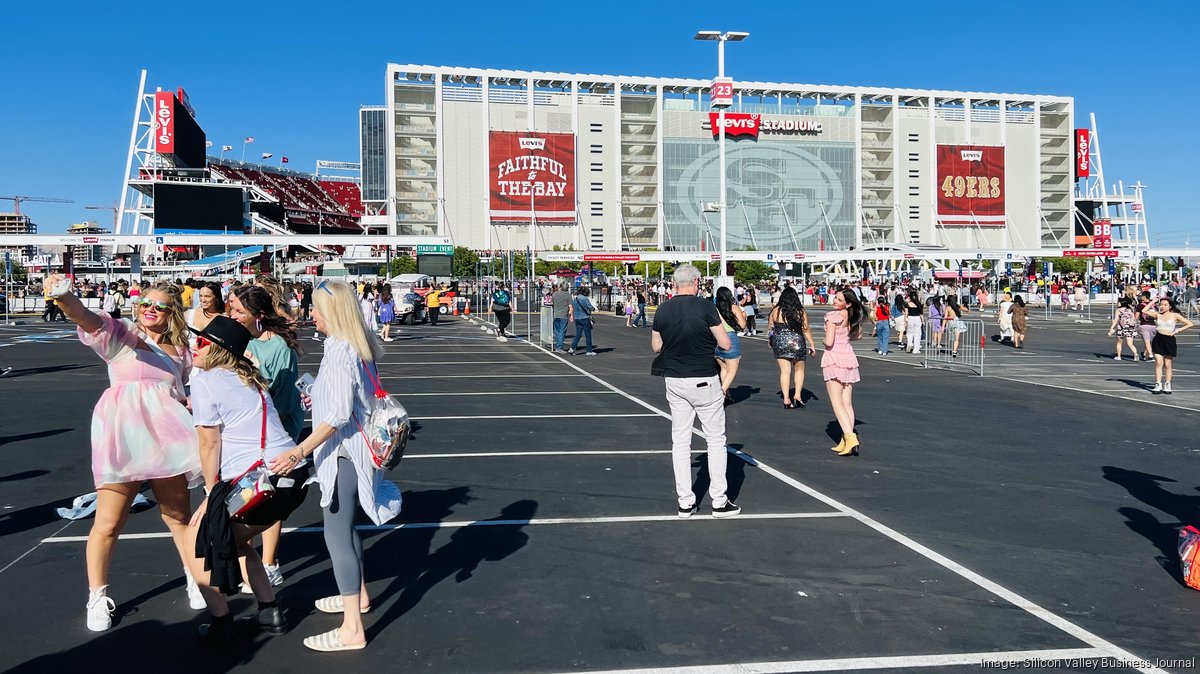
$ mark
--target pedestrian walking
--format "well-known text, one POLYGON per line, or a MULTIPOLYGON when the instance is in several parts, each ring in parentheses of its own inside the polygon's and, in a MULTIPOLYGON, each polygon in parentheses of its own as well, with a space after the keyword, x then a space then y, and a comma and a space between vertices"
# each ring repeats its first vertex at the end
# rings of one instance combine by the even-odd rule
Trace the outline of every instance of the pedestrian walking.
POLYGON ((863 307, 856 293, 847 288, 834 295, 832 309, 825 316, 824 352, 821 363, 827 393, 843 436, 838 444, 830 448, 841 456, 856 456, 860 445, 855 429, 855 415, 852 398, 854 384, 860 381, 858 361, 849 342, 861 338, 861 323, 864 317, 863 307))
POLYGON ((1009 309, 1011 315, 1011 319, 1013 338, 1013 344, 1015 349, 1023 349, 1027 331, 1027 321, 1028 311, 1026 303, 1021 295, 1016 295, 1009 309))
POLYGON ((727 350, 716 346, 714 351, 720 370, 721 387, 726 405, 733 401, 729 392, 737 373, 741 357, 740 341, 738 333, 744 331, 746 327, 746 317, 741 307, 736 304, 732 292, 728 287, 722 287, 717 290, 715 301, 718 312, 722 320, 722 327, 730 337, 731 345, 727 350))
POLYGON ((649 327, 646 314, 647 298, 646 289, 639 286, 636 291, 637 315, 633 323, 634 327, 644 327, 649 327))
POLYGON ((1014 303, 1011 294, 1005 293, 1002 297, 997 309, 997 318, 1000 331, 1000 342, 1011 344, 1013 339, 1013 326, 1012 322, 1013 316, 1011 310, 1014 303))
POLYGON ((568 286, 567 282, 560 282, 557 289, 551 296, 554 337, 553 348, 555 352, 565 352, 565 338, 568 322, 573 319, 572 306, 572 297, 567 291, 568 286))
POLYGON ((735 516, 742 510, 727 496, 725 413, 720 387, 719 369, 713 355, 715 348, 728 349, 733 345, 721 323, 721 318, 714 304, 698 296, 700 271, 690 264, 676 266, 674 273, 675 296, 659 305, 654 322, 651 342, 653 351, 660 355, 655 360, 665 379, 666 398, 671 411, 672 441, 672 461, 679 518, 687 518, 698 511, 699 503, 692 488, 691 449, 694 420, 699 418, 707 449, 707 463, 712 516, 719 518, 735 516))
POLYGON ((923 309, 919 293, 915 288, 909 290, 905 303, 906 319, 905 333, 907 340, 907 346, 906 350, 910 353, 917 354, 921 353, 922 324, 923 309))
POLYGON ((946 327, 951 331, 951 358, 957 357, 962 336, 967 330, 965 322, 960 318, 965 311, 953 296, 948 296, 946 302, 944 319, 946 322, 946 327))
POLYGON ((512 317, 512 296, 503 282, 499 282, 495 287, 490 298, 490 309, 494 316, 498 326, 496 332, 497 337, 505 337, 512 317))
MULTIPOLYGON (((395 301, 391 291, 390 285, 384 284, 381 289, 378 299, 378 311, 380 330, 380 337, 385 342, 391 342, 395 340, 390 336, 391 323, 395 320, 395 301)), ((371 331, 370 321, 367 325, 368 331, 371 331)))
POLYGON ((903 292, 898 289, 889 310, 894 329, 897 335, 897 344, 903 352, 906 347, 906 340, 905 340, 907 320, 907 302, 903 292))
POLYGON ((590 292, 586 286, 581 286, 571 304, 571 313, 575 328, 574 336, 568 353, 574 355, 579 344, 581 337, 586 337, 586 356, 595 356, 592 338, 594 323, 592 316, 597 307, 589 296, 590 292))
POLYGON ((1150 291, 1143 291, 1138 302, 1137 313, 1139 324, 1139 332, 1143 342, 1143 354, 1140 360, 1147 361, 1154 360, 1152 345, 1153 340, 1156 334, 1156 320, 1152 315, 1154 302, 1150 291), (1150 313, 1146 312, 1149 308, 1150 313))
POLYGON ((807 314, 796 290, 789 286, 782 291, 778 302, 768 315, 768 340, 779 368, 779 381, 784 409, 794 409, 804 407, 803 390, 806 359, 815 353, 815 341, 811 331, 807 314))
POLYGON ((360 507, 375 525, 381 525, 400 513, 401 491, 377 469, 358 423, 368 418, 368 398, 378 378, 377 363, 384 352, 365 325, 356 305, 354 289, 342 281, 323 281, 314 291, 313 318, 319 331, 328 335, 318 374, 311 390, 313 433, 295 448, 280 456, 271 464, 273 470, 296 464, 311 455, 315 464, 317 482, 320 486, 325 541, 331 558, 338 594, 315 601, 318 611, 343 615, 342 627, 303 640, 306 647, 320 651, 359 650, 367 644, 361 616, 371 608, 363 576, 363 548, 353 522, 360 507))
POLYGON ((746 335, 758 335, 756 321, 758 308, 757 293, 753 286, 748 286, 742 298, 742 307, 746 320, 746 328, 743 333, 746 335))
MULTIPOLYGON (((183 382, 192 367, 179 292, 172 284, 157 284, 140 296, 131 321, 91 312, 72 293, 65 277, 53 274, 44 281, 50 298, 57 301, 64 315, 77 325, 80 342, 92 348, 107 364, 110 384, 94 408, 91 427, 93 485, 97 488, 95 518, 87 540, 86 555, 89 595, 86 607, 86 627, 93 632, 109 630, 115 603, 108 595, 108 576, 114 548, 127 520, 130 507, 142 484, 148 480, 186 571, 189 557, 183 546, 191 513, 188 488, 201 482, 200 460, 192 417, 183 403, 186 399, 183 382)), ((188 574, 187 590, 191 608, 204 609, 204 600, 188 574)))
POLYGON ((1116 337, 1114 360, 1121 361, 1123 345, 1127 345, 1135 362, 1138 360, 1138 352, 1134 343, 1134 339, 1138 334, 1138 322, 1133 302, 1128 296, 1121 296, 1118 301, 1118 305, 1107 335, 1116 337))
POLYGON ((441 311, 441 300, 442 290, 438 287, 434 287, 426 294, 424 299, 430 324, 437 327, 441 311))
POLYGON ((890 328, 890 313, 889 306, 886 300, 886 296, 882 292, 878 294, 873 307, 873 311, 875 327, 876 347, 875 351, 880 355, 886 356, 889 350, 890 328))
POLYGON ((929 298, 928 303, 929 328, 932 333, 931 337, 932 347, 936 352, 942 352, 943 348, 942 341, 944 333, 944 315, 941 296, 935 296, 929 298))

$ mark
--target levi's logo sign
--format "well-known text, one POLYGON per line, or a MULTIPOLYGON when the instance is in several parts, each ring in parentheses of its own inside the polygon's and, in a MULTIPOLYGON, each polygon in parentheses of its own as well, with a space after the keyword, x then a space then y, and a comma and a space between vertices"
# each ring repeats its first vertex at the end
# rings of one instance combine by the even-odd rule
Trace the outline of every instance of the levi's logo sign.
POLYGON ((519 144, 521 149, 544 150, 546 142, 544 138, 519 138, 519 144))
MULTIPOLYGON (((730 136, 748 135, 755 138, 759 135, 761 117, 757 114, 739 113, 726 113, 724 121, 725 133, 730 136)), ((720 122, 719 113, 709 113, 710 123, 714 137, 719 136, 720 122)))
POLYGON ((983 153, 981 150, 961 150, 961 159, 964 161, 982 161, 983 153))

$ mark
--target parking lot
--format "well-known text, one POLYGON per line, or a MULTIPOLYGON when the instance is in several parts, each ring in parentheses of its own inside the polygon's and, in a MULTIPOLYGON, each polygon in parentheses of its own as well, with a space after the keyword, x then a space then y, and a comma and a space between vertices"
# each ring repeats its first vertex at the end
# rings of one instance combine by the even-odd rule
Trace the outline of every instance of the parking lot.
MULTIPOLYGON (((620 318, 600 316, 595 358, 556 355, 527 340, 496 341, 462 316, 401 329, 381 367, 384 385, 406 406, 417 424, 408 459, 391 475, 404 489, 404 511, 395 523, 365 528, 366 576, 373 598, 366 651, 329 656, 304 652, 299 640, 336 624, 311 606, 334 588, 315 493, 287 524, 281 555, 286 580, 281 593, 292 630, 279 638, 260 637, 234 653, 205 651, 193 638, 199 619, 186 605, 179 565, 156 511, 134 514, 116 553, 110 593, 119 605, 113 630, 97 635, 84 630, 83 542, 90 522, 59 520, 53 510, 90 488, 88 418, 107 377, 102 363, 61 327, 37 325, 0 329, 0 392, 0 441, 7 463, 0 475, 0 583, 12 606, 0 623, 15 638, 0 656, 0 669, 31 672, 73 670, 123 652, 175 661, 180 672, 270 666, 299 671, 344 662, 351 667, 446 672, 760 672, 882 670, 975 671, 984 663, 1038 659, 1082 671, 1103 657, 1143 671, 1184 671, 1196 665, 1195 594, 1181 584, 1173 543, 1179 522, 1195 522, 1196 387, 1183 378, 1168 401, 1119 380, 1144 381, 1148 366, 1100 359, 1112 340, 1093 338, 1107 326, 1033 320, 1028 352, 988 348, 985 378, 919 369, 916 355, 873 356, 861 341, 863 382, 854 392, 863 446, 857 459, 829 453, 832 425, 817 362, 809 362, 807 409, 782 410, 775 366, 766 343, 749 338, 728 416, 731 494, 744 510, 738 519, 712 520, 706 500, 698 517, 676 518, 662 381, 649 375, 649 331, 624 328, 620 318)), ((1200 348, 1182 350, 1177 377, 1195 373, 1200 348)), ((307 339, 302 371, 316 372, 322 344, 307 339)), ((233 605, 244 614, 253 603, 246 597, 233 605)), ((698 493, 707 479, 698 461, 698 493)))

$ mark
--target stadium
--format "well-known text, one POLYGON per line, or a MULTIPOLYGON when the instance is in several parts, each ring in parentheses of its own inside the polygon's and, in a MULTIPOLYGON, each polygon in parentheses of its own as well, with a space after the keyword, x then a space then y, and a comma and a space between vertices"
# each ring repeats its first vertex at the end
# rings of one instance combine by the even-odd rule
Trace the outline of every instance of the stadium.
MULTIPOLYGON (((386 213, 390 234, 446 234, 457 244, 473 248, 524 247, 530 242, 529 224, 536 223, 536 249, 700 251, 717 249, 716 216, 709 204, 719 203, 716 116, 709 108, 710 82, 700 80, 517 71, 389 64, 386 108, 364 112, 363 145, 383 146, 388 162, 363 162, 363 185, 381 185, 370 204, 386 213)), ((730 250, 843 251, 894 243, 925 249, 1058 249, 1072 245, 1075 110, 1072 97, 737 81, 726 120, 728 245, 730 250)))

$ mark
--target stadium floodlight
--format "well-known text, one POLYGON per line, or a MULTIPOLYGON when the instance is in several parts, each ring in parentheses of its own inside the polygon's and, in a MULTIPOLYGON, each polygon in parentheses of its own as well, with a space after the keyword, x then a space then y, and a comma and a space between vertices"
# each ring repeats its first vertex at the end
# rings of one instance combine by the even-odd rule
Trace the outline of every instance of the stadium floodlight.
POLYGON ((718 31, 698 31, 693 38, 697 40, 717 40, 721 39, 721 33, 718 31))
POLYGON ((749 37, 749 32, 744 32, 730 31, 725 33, 725 39, 728 41, 740 41, 744 40, 749 37))

